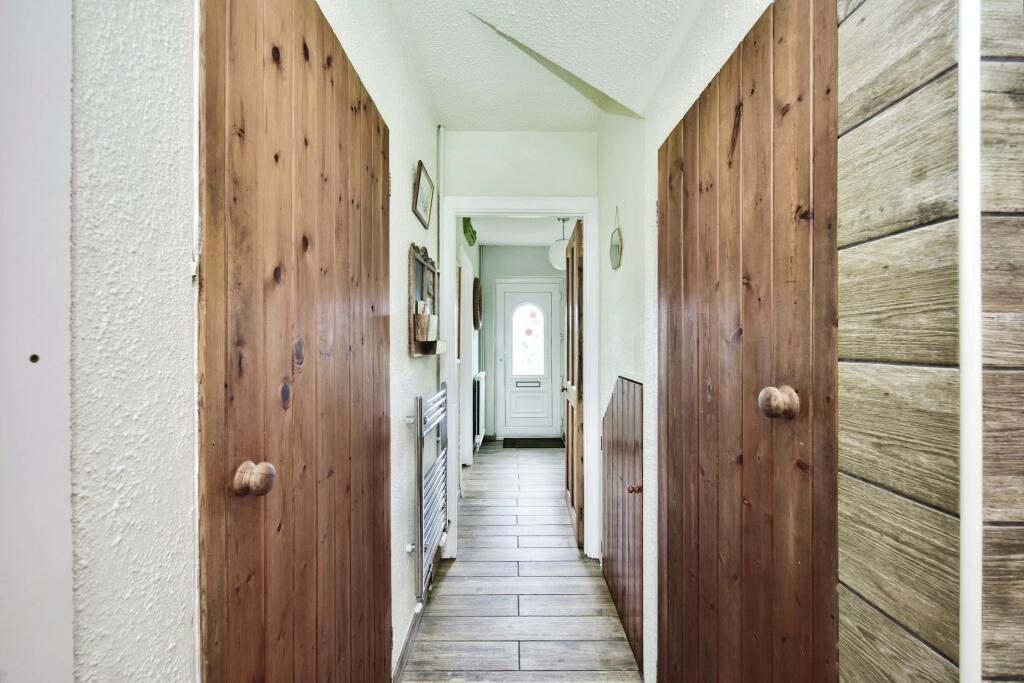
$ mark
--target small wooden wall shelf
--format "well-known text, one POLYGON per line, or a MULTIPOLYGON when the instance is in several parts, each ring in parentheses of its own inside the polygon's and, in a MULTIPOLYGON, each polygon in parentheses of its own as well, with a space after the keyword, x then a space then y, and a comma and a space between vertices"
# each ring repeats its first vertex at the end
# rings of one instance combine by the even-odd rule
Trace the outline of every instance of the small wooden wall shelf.
POLYGON ((436 264, 429 256, 427 248, 411 244, 409 254, 409 285, 408 308, 409 327, 408 334, 410 355, 415 357, 438 354, 438 345, 437 287, 438 281, 436 264))

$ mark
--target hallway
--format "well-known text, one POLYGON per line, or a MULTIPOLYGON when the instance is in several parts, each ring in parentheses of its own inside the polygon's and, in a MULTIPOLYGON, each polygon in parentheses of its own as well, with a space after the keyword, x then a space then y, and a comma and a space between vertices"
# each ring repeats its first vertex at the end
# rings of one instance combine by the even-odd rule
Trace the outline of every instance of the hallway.
POLYGON ((505 450, 497 443, 484 444, 472 467, 463 470, 463 496, 460 506, 459 560, 444 563, 429 600, 402 680, 406 683, 515 681, 610 682, 640 681, 635 662, 597 561, 586 559, 576 548, 564 500, 564 451, 560 449, 505 450))

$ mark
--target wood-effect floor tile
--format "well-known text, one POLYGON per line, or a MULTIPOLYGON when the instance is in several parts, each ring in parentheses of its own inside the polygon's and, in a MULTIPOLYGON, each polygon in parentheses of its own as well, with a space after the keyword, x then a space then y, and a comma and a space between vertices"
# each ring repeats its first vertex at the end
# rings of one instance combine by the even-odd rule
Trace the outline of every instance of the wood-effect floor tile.
POLYGON ((462 559, 473 561, 566 561, 574 559, 579 556, 578 550, 571 548, 567 549, 563 548, 467 548, 458 552, 462 559))
POLYGON ((423 616, 417 635, 417 642, 428 640, 463 641, 494 641, 498 640, 515 641, 549 640, 553 641, 584 640, 625 640, 624 632, 617 617, 599 616, 555 617, 548 616, 504 617, 443 617, 423 616))
POLYGON ((554 642, 521 642, 520 647, 520 665, 523 670, 636 670, 637 666, 631 650, 626 641, 570 642, 565 640, 554 642))
POLYGON ((565 501, 564 450, 503 449, 500 444, 486 444, 471 467, 462 468, 458 560, 442 562, 410 652, 409 664, 401 680, 407 683, 635 683, 641 680, 598 562, 587 558, 578 550, 565 501))
POLYGON ((597 560, 582 559, 574 561, 560 562, 519 562, 519 577, 567 577, 590 576, 602 576, 600 564, 597 560))
POLYGON ((539 595, 605 594, 608 588, 602 575, 563 577, 546 576, 524 577, 467 577, 446 575, 435 584, 433 595, 484 595, 488 594, 539 595))
POLYGON ((424 612, 424 616, 471 616, 478 617, 501 616, 518 616, 519 596, 515 595, 438 595, 431 598, 428 602, 424 612))
MULTIPOLYGON (((519 616, 611 616, 615 618, 618 614, 616 608, 609 594, 573 595, 518 595, 519 605, 519 616)), ((487 596, 492 598, 503 596, 487 596)))
POLYGON ((637 672, 561 671, 563 672, 546 671, 484 672, 474 671, 451 671, 447 672, 408 672, 403 679, 403 683, 638 683, 642 680, 637 672))
POLYGON ((412 651, 407 666, 407 671, 443 671, 455 668, 465 668, 471 670, 489 671, 502 670, 519 670, 519 644, 515 642, 434 642, 418 639, 412 651))

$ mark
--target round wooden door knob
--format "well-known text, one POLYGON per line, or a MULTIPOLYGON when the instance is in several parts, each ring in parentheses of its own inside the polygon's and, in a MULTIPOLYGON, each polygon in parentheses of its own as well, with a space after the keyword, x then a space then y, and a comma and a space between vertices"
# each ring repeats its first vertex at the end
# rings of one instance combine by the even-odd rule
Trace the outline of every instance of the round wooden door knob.
POLYGON ((800 401, 798 393, 791 387, 786 385, 777 388, 772 386, 766 387, 761 391, 758 397, 758 405, 763 414, 770 418, 778 418, 791 419, 799 413, 800 401))
POLYGON ((642 484, 636 484, 634 485, 627 485, 627 493, 642 493, 642 484))
POLYGON ((276 469, 271 463, 265 462, 255 463, 250 460, 242 463, 236 471, 233 483, 233 489, 238 496, 245 496, 249 495, 260 496, 266 495, 273 487, 276 477, 276 469))

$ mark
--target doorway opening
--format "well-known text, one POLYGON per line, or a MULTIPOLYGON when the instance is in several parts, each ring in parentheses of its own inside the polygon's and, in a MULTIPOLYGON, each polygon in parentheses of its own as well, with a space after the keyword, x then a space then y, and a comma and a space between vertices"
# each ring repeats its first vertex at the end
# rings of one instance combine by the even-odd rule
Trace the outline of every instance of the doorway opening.
MULTIPOLYGON (((455 310, 457 264, 462 265, 464 298, 474 285, 466 282, 467 263, 481 285, 482 320, 474 348, 466 349, 466 328, 472 324, 472 306, 463 303, 462 314, 442 319, 441 328, 448 339, 456 340, 463 329, 460 359, 449 353, 442 360, 442 375, 450 387, 459 387, 450 398, 450 415, 462 426, 458 443, 451 446, 448 490, 458 490, 460 465, 472 463, 478 440, 472 429, 474 407, 474 386, 482 390, 483 432, 497 439, 498 406, 494 400, 500 389, 509 388, 522 413, 544 413, 530 417, 540 422, 553 416, 546 424, 508 432, 502 429, 501 436, 558 438, 564 433, 565 409, 562 391, 566 361, 566 325, 564 283, 560 301, 551 305, 552 311, 544 313, 544 301, 515 300, 512 293, 502 323, 502 335, 512 340, 512 315, 522 303, 537 307, 519 309, 527 319, 536 320, 544 314, 544 329, 558 335, 556 348, 544 347, 544 376, 498 375, 506 365, 511 373, 511 354, 499 364, 493 350, 498 280, 514 278, 550 278, 564 282, 566 271, 553 269, 547 255, 548 247, 563 236, 558 217, 571 217, 570 225, 580 224, 580 242, 598 243, 597 199, 593 197, 470 197, 448 196, 441 199, 441 295, 448 310, 455 310), (542 409, 537 396, 530 396, 529 390, 544 389, 545 377, 553 377, 551 409, 542 409), (537 251, 535 270, 516 269, 528 247, 537 251), (469 245, 462 220, 468 216, 477 239, 469 245), (475 352, 477 367, 466 364, 475 352), (528 386, 541 381, 542 387, 528 386)), ((582 530, 582 550, 588 558, 600 557, 601 520, 600 423, 597 392, 598 320, 597 251, 580 252, 584 275, 579 285, 584 304, 580 334, 593 341, 582 348, 579 366, 584 388, 583 421, 586 426, 580 438, 583 481, 580 494, 581 506, 593 512, 582 530)), ((444 557, 457 557, 459 544, 459 510, 453 509, 444 557)), ((511 412, 505 399, 505 419, 511 413, 516 420, 516 405, 511 412)), ((532 373, 536 368, 518 368, 532 373)), ((535 341, 528 348, 538 349, 535 341)))
MULTIPOLYGON (((458 210, 448 207, 442 227, 442 258, 455 251, 458 265, 453 280, 465 282, 467 267, 479 277, 482 300, 482 323, 474 348, 466 349, 468 337, 459 335, 456 369, 459 379, 478 376, 463 365, 470 356, 480 359, 478 366, 488 388, 484 411, 487 437, 462 472, 458 510, 452 510, 446 556, 456 558, 441 565, 404 669, 404 682, 431 680, 433 670, 468 676, 484 671, 535 671, 541 676, 584 676, 580 680, 640 681, 639 670, 597 556, 601 544, 586 548, 588 535, 601 536, 599 502, 584 516, 585 481, 599 491, 600 471, 583 471, 588 457, 596 459, 601 424, 584 416, 598 401, 589 394, 596 367, 596 344, 579 343, 597 320, 596 288, 583 263, 587 256, 583 246, 596 204, 577 200, 547 201, 541 210, 524 210, 527 200, 520 200, 516 210, 501 209, 516 200, 492 199, 481 213, 478 199, 467 198, 458 210), (446 234, 456 241, 449 252, 443 248, 446 234), (455 232, 468 216, 470 230, 455 232), (566 218, 571 234, 555 219, 566 218)), ((459 395, 449 402, 471 410, 474 384, 461 383, 459 395)), ((451 328, 465 332, 470 317, 465 301, 451 328)), ((464 437, 460 448, 474 448, 474 442, 464 437)))

